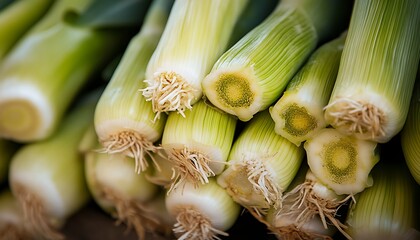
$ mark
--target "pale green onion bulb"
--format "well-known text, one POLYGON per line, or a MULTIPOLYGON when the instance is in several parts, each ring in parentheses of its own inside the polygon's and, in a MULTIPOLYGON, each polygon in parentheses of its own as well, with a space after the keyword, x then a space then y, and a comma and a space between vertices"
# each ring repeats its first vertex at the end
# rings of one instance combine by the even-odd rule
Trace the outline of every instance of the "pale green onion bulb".
POLYGON ((208 182, 210 177, 220 174, 223 170, 233 142, 237 120, 236 118, 208 104, 203 99, 195 104, 195 107, 190 111, 185 111, 185 117, 175 112, 170 112, 163 133, 161 145, 168 155, 168 160, 172 162, 176 175, 173 180, 172 189, 187 181, 197 184, 204 184, 208 182))
POLYGON ((275 208, 281 207, 282 194, 287 188, 295 176, 300 166, 305 154, 303 147, 298 147, 283 137, 275 133, 274 128, 274 123, 270 116, 268 109, 257 114, 241 131, 238 137, 234 142, 228 158, 227 167, 217 178, 218 184, 224 188, 231 195, 234 200, 250 210, 263 214, 272 206, 275 208))
POLYGON ((142 89, 143 94, 147 100, 152 102, 153 110, 159 116, 164 112, 175 111, 183 115, 186 110, 191 109, 193 104, 201 99, 202 93, 201 82, 219 56, 225 51, 236 22, 239 18, 241 13, 249 0, 237 0, 233 1, 219 0, 206 1, 186 0, 176 0, 173 6, 168 21, 158 45, 147 67, 145 84, 147 84, 146 88, 142 89))
POLYGON ((218 235, 227 236, 226 231, 234 224, 238 218, 240 213, 240 206, 234 202, 224 189, 219 186, 212 177, 207 184, 195 186, 193 183, 187 183, 181 188, 177 188, 170 192, 166 197, 166 205, 167 209, 172 216, 176 218, 176 222, 173 229, 174 234, 180 239, 196 239, 207 240, 218 239, 218 235))
MULTIPOLYGON (((166 120, 166 114, 159 119, 155 119, 155 114, 152 109, 152 104, 146 100, 138 90, 143 84, 138 80, 144 78, 146 67, 159 41, 167 20, 172 1, 166 0, 158 0, 153 2, 147 14, 141 29, 131 40, 109 83, 107 85, 99 101, 95 111, 95 128, 104 151, 111 154, 116 153, 121 153, 136 160, 135 171, 139 173, 146 170, 149 166, 149 162, 144 156, 152 156, 152 153, 157 151, 158 147, 154 143, 161 138, 166 120)), ((153 158, 151 162, 156 163, 153 158)))

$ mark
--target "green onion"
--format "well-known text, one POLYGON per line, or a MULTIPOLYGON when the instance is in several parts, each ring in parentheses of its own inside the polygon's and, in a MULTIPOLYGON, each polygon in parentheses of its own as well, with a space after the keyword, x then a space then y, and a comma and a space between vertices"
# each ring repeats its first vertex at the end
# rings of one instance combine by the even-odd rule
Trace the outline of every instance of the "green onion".
POLYGON ((171 189, 175 188, 187 181, 196 184, 200 183, 203 184, 208 183, 210 177, 215 176, 223 171, 227 159, 232 145, 236 127, 237 119, 225 113, 201 100, 195 104, 195 106, 191 111, 185 112, 185 117, 175 112, 169 113, 164 130, 162 138, 162 146, 167 154, 169 160, 173 166, 176 175, 173 177, 171 189))
POLYGON ((356 0, 355 3, 341 60, 338 74, 331 97, 325 111, 325 118, 328 123, 343 133, 350 134, 362 139, 372 140, 381 143, 387 142, 401 130, 406 119, 420 57, 420 32, 418 27, 420 23, 420 1, 414 0, 401 1, 387 0, 374 0, 370 1, 356 0))
POLYGON ((289 83, 284 93, 274 106, 270 107, 270 114, 276 124, 275 129, 276 133, 286 138, 298 146, 303 142, 327 126, 324 117, 324 113, 323 109, 327 104, 331 94, 338 71, 341 55, 345 40, 345 34, 342 34, 340 37, 324 44, 316 50, 305 64, 293 78, 289 83))
MULTIPOLYGON (((0 70, 0 136, 9 139, 21 142, 27 142, 45 139, 53 133, 67 109, 78 92, 94 73, 115 55, 123 45, 128 35, 127 28, 121 27, 107 27, 89 26, 89 21, 85 20, 87 14, 95 21, 95 15, 99 18, 106 13, 107 8, 93 15, 88 7, 85 12, 79 15, 75 14, 66 15, 61 21, 46 29, 29 35, 23 39, 4 60, 0 70)), ((115 4, 108 4, 108 8, 114 8, 115 4)), ((111 20, 114 16, 108 16, 111 20)))
POLYGON ((347 231, 352 238, 357 239, 417 239, 420 235, 419 231, 414 228, 418 226, 416 219, 418 216, 418 198, 416 198, 414 193, 418 190, 417 186, 411 177, 408 170, 403 163, 402 155, 391 155, 390 153, 388 162, 381 161, 372 172, 374 182, 373 186, 358 194, 356 202, 352 204, 347 215, 347 223, 349 227, 347 231))
POLYGON ((237 0, 233 1, 217 0, 207 1, 185 0, 179 0, 175 2, 170 14, 167 25, 156 49, 147 67, 146 74, 146 79, 147 87, 142 90, 143 94, 147 100, 152 102, 153 109, 158 119, 162 112, 178 111, 183 116, 186 109, 191 109, 193 104, 201 98, 202 94, 201 81, 208 72, 213 64, 226 48, 234 27, 241 13, 249 0, 237 0))
POLYGON ((20 38, 43 16, 50 6, 53 1, 51 0, 34 0, 30 1, 21 0, 15 1, 8 5, 7 5, 5 9, 0 9, 0 37, 1 41, 0 46, 0 61, 13 47, 20 38))
POLYGON ((161 186, 165 188, 170 188, 171 185, 173 181, 173 177, 175 176, 175 170, 173 162, 169 161, 166 153, 163 149, 159 149, 156 153, 152 153, 155 163, 156 161, 156 166, 159 166, 159 168, 155 167, 152 171, 148 171, 146 175, 147 180, 157 185, 161 186))
POLYGON ((182 188, 178 188, 170 191, 166 197, 166 205, 167 209, 172 216, 176 218, 176 222, 173 229, 174 234, 180 239, 199 239, 203 240, 220 239, 217 235, 228 236, 226 232, 238 219, 240 212, 240 206, 234 202, 224 189, 219 186, 212 177, 207 184, 197 186, 188 182, 182 188))
POLYGON ((0 238, 3 239, 8 240, 33 239, 27 229, 25 228, 23 211, 20 206, 16 198, 12 194, 9 188, 1 190, 0 197, 0 238))
POLYGON ((318 43, 334 37, 342 30, 351 9, 346 2, 331 0, 281 0, 272 14, 235 44, 220 57, 214 65, 211 71, 205 78, 202 83, 204 94, 214 105, 227 112, 236 116, 243 121, 249 121, 255 113, 265 109, 278 99, 286 85, 295 74, 316 47, 318 43))
POLYGON ((90 197, 86 184, 84 176, 83 158, 78 149, 79 142, 82 138, 85 131, 89 126, 93 120, 94 109, 100 94, 98 90, 81 99, 71 112, 67 113, 56 132, 49 138, 45 140, 27 144, 19 149, 17 153, 13 156, 9 172, 9 184, 14 195, 18 200, 24 212, 25 222, 27 222, 30 230, 32 234, 50 239, 62 239, 63 235, 59 232, 59 228, 64 224, 69 216, 73 214, 86 204, 90 197))
POLYGON ((401 133, 401 145, 404 155, 406 163, 409 169, 411 174, 419 185, 420 183, 420 70, 417 79, 418 79, 415 85, 411 102, 406 122, 403 129, 401 133))
POLYGON ((143 79, 147 64, 155 49, 162 33, 172 5, 172 1, 164 0, 156 0, 152 5, 148 12, 140 32, 132 38, 125 52, 112 77, 100 99, 95 112, 95 128, 104 151, 108 153, 122 153, 127 156, 132 157, 136 160, 135 171, 139 173, 147 169, 149 165, 147 161, 144 157, 145 153, 150 156, 159 149, 153 143, 161 138, 166 120, 166 116, 154 121, 155 115, 152 109, 152 104, 145 99, 138 90, 142 85, 139 80, 143 79))
POLYGON ((259 214, 264 214, 271 207, 277 208, 281 206, 282 194, 292 181, 299 168, 305 154, 303 147, 298 147, 274 132, 274 123, 270 116, 269 111, 265 110, 257 114, 241 131, 239 135, 234 142, 228 158, 228 168, 223 171, 217 178, 218 184, 224 188, 232 197, 237 202, 251 211, 255 211, 259 214))

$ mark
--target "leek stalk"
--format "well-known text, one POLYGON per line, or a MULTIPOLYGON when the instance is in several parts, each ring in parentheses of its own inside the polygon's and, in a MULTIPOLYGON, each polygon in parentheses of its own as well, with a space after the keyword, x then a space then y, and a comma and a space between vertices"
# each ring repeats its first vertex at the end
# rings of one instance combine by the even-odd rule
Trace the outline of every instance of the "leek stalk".
POLYGON ((411 102, 406 122, 403 129, 401 133, 401 145, 404 155, 406 163, 409 169, 411 174, 420 186, 420 71, 419 71, 416 84, 415 85, 411 102))
POLYGON ((19 149, 12 159, 9 172, 9 183, 13 194, 18 200, 24 212, 25 221, 31 234, 49 239, 62 239, 63 237, 59 230, 69 216, 78 210, 91 198, 87 188, 84 176, 83 158, 78 149, 79 142, 82 138, 86 129, 88 128, 93 120, 94 108, 101 92, 98 89, 79 101, 77 105, 66 115, 56 132, 48 139, 28 144, 19 149))
POLYGON ((225 113, 201 100, 195 104, 195 106, 191 111, 185 112, 185 117, 175 112, 171 112, 168 117, 164 130, 161 144, 167 155, 169 160, 173 166, 175 174, 172 181, 171 190, 186 182, 199 183, 203 184, 208 183, 210 177, 220 174, 223 170, 232 145, 236 127, 237 119, 225 113))
POLYGON ((356 0, 355 3, 341 60, 338 75, 328 104, 325 109, 325 118, 328 123, 341 132, 348 135, 353 135, 359 138, 383 143, 387 142, 401 130, 406 120, 420 57, 420 33, 419 29, 420 23, 420 1, 414 0, 399 1, 387 0, 376 0, 370 1, 356 0))
MULTIPOLYGON (((106 9, 93 15, 91 9, 95 7, 94 2, 81 14, 68 14, 59 22, 44 30, 28 35, 17 45, 4 61, 0 70, 0 136, 9 139, 21 142, 27 142, 45 139, 53 133, 70 104, 76 95, 93 74, 116 54, 124 44, 128 35, 128 29, 124 27, 96 26, 90 26, 90 21, 85 19, 90 17, 94 23, 96 15, 99 19, 102 14, 106 14, 106 9)), ((118 11, 115 16, 109 16, 108 19, 118 18, 118 11)), ((115 5, 108 5, 108 8, 115 7, 115 5)))
POLYGON ((281 0, 271 15, 242 38, 219 58, 209 73, 202 82, 204 94, 214 105, 227 112, 236 116, 243 121, 248 121, 258 112, 267 108, 279 98, 285 87, 316 47, 318 43, 333 38, 342 31, 346 24, 350 9, 348 5, 349 1, 319 0, 281 0))
POLYGON ((169 17, 167 25, 156 49, 147 67, 145 84, 147 84, 146 88, 142 89, 142 93, 147 100, 152 102, 153 109, 158 119, 162 112, 166 112, 175 111, 184 116, 185 111, 192 108, 192 105, 200 99, 202 95, 201 81, 208 72, 213 64, 226 48, 235 25, 248 0, 237 0, 233 1, 217 0, 207 1, 185 0, 178 0, 174 4, 169 17))
POLYGON ((152 160, 155 163, 152 153, 157 151, 158 147, 154 143, 161 138, 166 120, 166 115, 160 118, 155 120, 155 115, 152 109, 152 104, 145 99, 137 90, 143 86, 139 80, 144 78, 146 66, 156 47, 164 28, 172 5, 172 1, 164 0, 158 0, 153 2, 152 6, 148 11, 140 32, 132 38, 125 52, 112 77, 100 99, 95 111, 95 126, 96 132, 103 147, 103 151, 111 154, 116 153, 121 153, 136 160, 135 171, 139 173, 147 169, 149 165, 148 161, 143 157, 147 154, 152 160))
POLYGON ((224 188, 232 197, 237 202, 248 209, 264 215, 270 207, 276 208, 281 207, 282 198, 282 194, 292 181, 300 166, 305 154, 303 147, 298 147, 274 132, 274 123, 270 116, 268 109, 257 114, 241 131, 239 135, 234 142, 228 158, 227 167, 217 178, 218 184, 224 188))
POLYGON ((345 40, 345 33, 338 38, 326 43, 317 49, 310 57, 303 67, 292 79, 280 99, 270 109, 271 116, 276 124, 275 129, 276 133, 284 137, 298 146, 319 131, 327 126, 324 117, 324 108, 327 104, 331 94, 338 71, 341 55, 345 40))
POLYGON ((51 0, 33 0, 31 1, 19 0, 13 2, 8 5, 3 9, 0 9, 0 37, 1 41, 0 46, 0 61, 13 47, 16 43, 48 10, 53 1, 51 0))
POLYGON ((166 199, 166 207, 169 212, 176 220, 173 231, 179 240, 192 239, 206 240, 219 239, 218 235, 225 236, 229 235, 225 231, 229 229, 235 222, 239 216, 240 212, 240 206, 234 202, 224 189, 219 186, 212 177, 207 184, 196 186, 191 183, 186 183, 183 188, 177 188, 167 194, 166 199))

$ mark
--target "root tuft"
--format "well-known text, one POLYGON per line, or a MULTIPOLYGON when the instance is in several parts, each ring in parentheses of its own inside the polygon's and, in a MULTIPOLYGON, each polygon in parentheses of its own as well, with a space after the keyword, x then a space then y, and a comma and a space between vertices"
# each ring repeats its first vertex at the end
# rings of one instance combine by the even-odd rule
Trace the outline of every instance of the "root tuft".
POLYGON ((329 114, 333 119, 332 125, 335 127, 339 127, 346 126, 347 130, 350 134, 358 134, 370 136, 372 140, 386 136, 385 128, 386 124, 386 118, 384 112, 380 109, 373 105, 368 103, 357 101, 347 98, 339 98, 328 105, 323 109, 337 109, 335 110, 329 110, 329 114))
POLYGON ((191 208, 183 208, 176 217, 177 223, 174 224, 173 232, 177 234, 181 234, 178 240, 192 239, 205 240, 222 240, 218 235, 227 236, 229 235, 225 232, 217 229, 213 227, 210 221, 198 211, 191 208))
POLYGON ((158 164, 155 160, 152 153, 156 153, 160 147, 155 146, 152 142, 142 135, 136 132, 130 131, 123 131, 116 134, 112 135, 107 139, 101 141, 104 148, 99 151, 110 154, 121 153, 127 156, 131 157, 135 159, 135 172, 139 174, 147 169, 149 166, 148 160, 146 158, 146 153, 149 157, 159 172, 160 168, 158 164))
POLYGON ((192 87, 183 77, 178 74, 174 72, 164 72, 155 75, 154 79, 147 80, 143 81, 149 86, 141 90, 143 95, 147 101, 151 101, 153 110, 156 114, 155 119, 159 119, 161 113, 164 112, 176 111, 184 117, 186 117, 184 113, 186 109, 191 109, 192 107, 191 103, 194 98, 194 94, 197 90, 192 87))

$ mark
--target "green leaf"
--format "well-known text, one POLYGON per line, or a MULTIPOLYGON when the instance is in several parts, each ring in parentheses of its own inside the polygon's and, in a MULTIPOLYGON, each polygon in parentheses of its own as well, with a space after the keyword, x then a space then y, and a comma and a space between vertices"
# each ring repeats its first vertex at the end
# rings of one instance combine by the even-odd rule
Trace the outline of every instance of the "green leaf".
POLYGON ((94 0, 86 10, 77 17, 76 17, 74 13, 68 13, 65 20, 73 24, 91 28, 128 28, 141 26, 143 19, 146 14, 152 0, 94 0))

